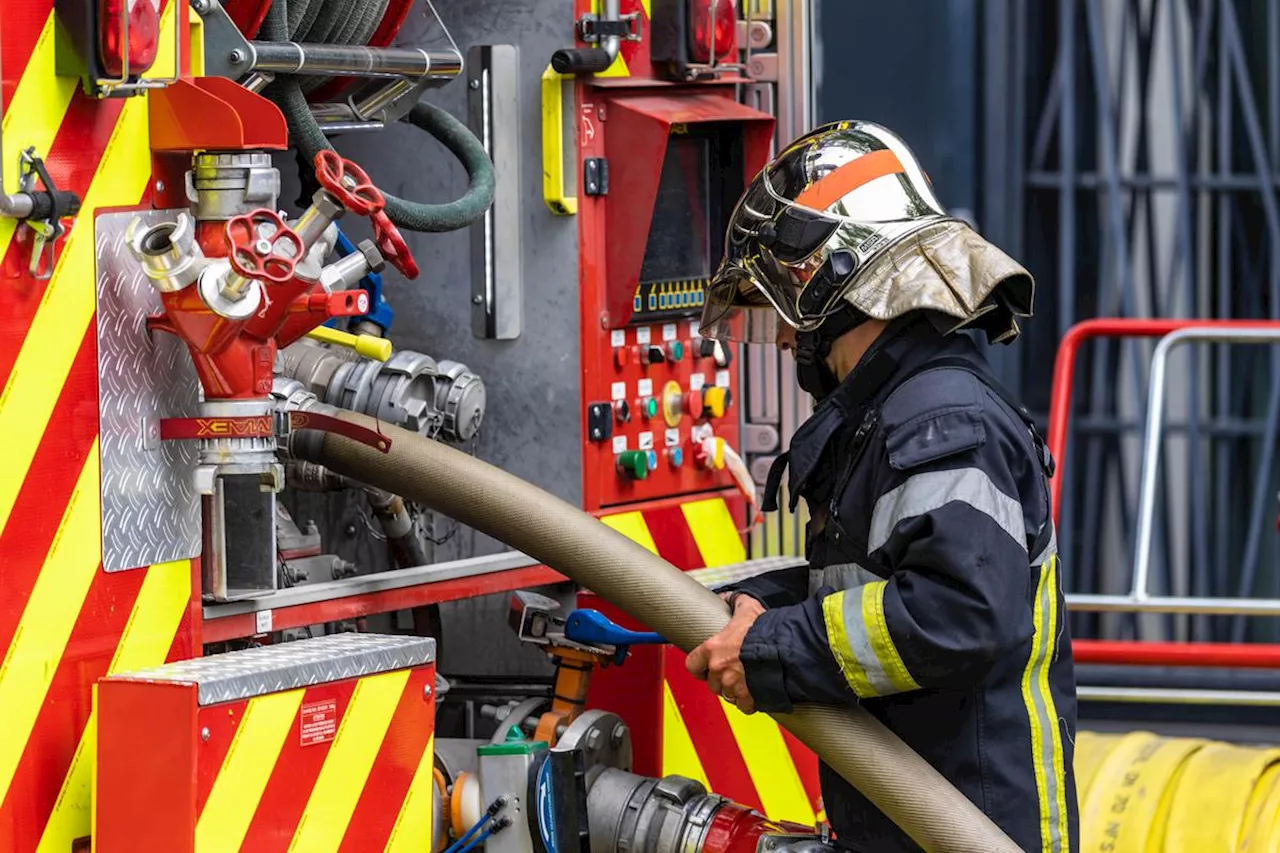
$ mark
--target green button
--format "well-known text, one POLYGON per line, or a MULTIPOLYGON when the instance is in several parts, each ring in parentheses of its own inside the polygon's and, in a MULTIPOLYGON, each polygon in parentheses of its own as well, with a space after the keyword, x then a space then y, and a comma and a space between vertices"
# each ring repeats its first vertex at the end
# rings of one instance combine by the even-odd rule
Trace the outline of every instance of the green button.
POLYGON ((679 341, 673 341, 670 345, 670 355, 672 361, 682 361, 684 350, 683 343, 679 341))
POLYGON ((656 398, 650 397, 642 401, 642 412, 646 418, 652 418, 656 416, 658 412, 658 403, 656 398))
POLYGON ((631 479, 646 479, 649 472, 648 458, 646 452, 638 450, 628 450, 619 454, 617 458, 617 465, 620 472, 631 479))

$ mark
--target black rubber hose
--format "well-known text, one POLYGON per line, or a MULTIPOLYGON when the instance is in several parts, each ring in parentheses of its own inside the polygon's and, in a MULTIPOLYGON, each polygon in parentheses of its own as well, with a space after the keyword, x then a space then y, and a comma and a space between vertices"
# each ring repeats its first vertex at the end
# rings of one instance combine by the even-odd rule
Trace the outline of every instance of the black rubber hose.
MULTIPOLYGON (((495 181, 492 163, 480 142, 467 127, 447 112, 431 104, 420 102, 403 119, 434 137, 459 159, 469 177, 469 189, 460 199, 442 204, 428 204, 409 201, 385 192, 387 216, 398 226, 412 231, 434 233, 459 230, 482 218, 493 202, 495 181)), ((311 113, 304 94, 297 80, 288 76, 280 76, 266 91, 285 114, 292 142, 310 163, 321 150, 334 150, 311 113)), ((287 40, 287 9, 284 0, 274 0, 262 27, 263 36, 268 40, 287 40)))

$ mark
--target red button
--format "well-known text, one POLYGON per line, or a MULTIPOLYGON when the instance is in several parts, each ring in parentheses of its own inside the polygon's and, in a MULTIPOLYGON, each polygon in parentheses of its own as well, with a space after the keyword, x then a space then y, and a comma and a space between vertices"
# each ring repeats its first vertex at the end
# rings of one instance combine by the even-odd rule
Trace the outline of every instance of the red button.
POLYGON ((701 390, 691 390, 684 394, 683 405, 683 409, 692 419, 697 420, 702 417, 703 409, 703 398, 701 390))
POLYGON ((623 346, 614 349, 614 356, 615 364, 618 369, 624 368, 630 360, 631 351, 631 347, 623 346))

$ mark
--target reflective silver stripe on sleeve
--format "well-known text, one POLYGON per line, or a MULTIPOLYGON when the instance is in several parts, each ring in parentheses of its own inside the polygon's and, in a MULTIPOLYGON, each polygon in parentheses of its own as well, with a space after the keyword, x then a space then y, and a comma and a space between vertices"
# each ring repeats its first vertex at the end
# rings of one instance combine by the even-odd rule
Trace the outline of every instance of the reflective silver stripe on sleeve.
POLYGON ((836 590, 846 590, 884 579, 855 563, 844 563, 819 569, 815 568, 810 570, 810 595, 814 595, 823 585, 836 590))
POLYGON ((1041 566, 1051 558, 1057 554, 1056 527, 1052 526, 1054 522, 1050 521, 1051 529, 1051 536, 1049 541, 1043 550, 1029 563, 1033 567, 1037 567, 1041 566))
POLYGON ((1000 491, 984 471, 976 468, 958 469, 915 474, 901 485, 881 496, 875 505, 868 535, 868 552, 873 553, 883 547, 899 523, 935 510, 949 503, 959 501, 988 516, 1017 542, 1023 550, 1027 548, 1022 508, 1019 502, 1000 491))
POLYGON ((864 589, 858 588, 847 591, 843 598, 843 617, 848 645, 856 660, 863 670, 875 696, 884 696, 894 694, 899 692, 876 653, 871 642, 863 612, 864 589))

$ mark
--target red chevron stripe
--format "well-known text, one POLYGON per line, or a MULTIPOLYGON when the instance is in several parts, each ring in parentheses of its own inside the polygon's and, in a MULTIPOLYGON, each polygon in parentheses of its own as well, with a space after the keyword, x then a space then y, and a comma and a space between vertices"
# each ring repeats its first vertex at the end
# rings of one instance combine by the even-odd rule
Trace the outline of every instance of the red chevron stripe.
POLYGON ((678 568, 685 571, 703 567, 704 563, 697 545, 683 512, 678 504, 676 505, 643 510, 643 514, 660 556, 678 568))
POLYGON ((0 808, 0 837, 13 843, 15 853, 35 850, 57 800, 92 708, 92 685, 105 674, 141 586, 145 572, 138 571, 109 574, 99 571, 94 579, 17 770, 6 802, 0 808))
POLYGON ((0 562, 3 566, 4 594, 0 596, 0 660, 7 649, 40 572, 62 516, 97 433, 97 359, 94 333, 91 329, 82 342, 52 416, 53 428, 48 431, 33 460, 5 529, 0 536, 0 562))
MULTIPOLYGON (((264 853, 285 852, 289 846, 332 743, 302 746, 296 726, 283 746, 246 836, 241 849, 264 853)), ((326 699, 336 699, 339 726, 354 689, 351 681, 309 688, 303 696, 303 704, 326 699)))
POLYGON ((198 751, 195 815, 199 816, 203 810, 237 731, 242 722, 248 702, 243 701, 217 707, 217 713, 203 713, 200 722, 202 727, 207 727, 210 732, 209 739, 201 739, 198 751))
POLYGON ((201 655, 200 635, 199 637, 202 612, 202 603, 200 593, 202 581, 199 557, 191 559, 191 569, 192 579, 191 588, 193 592, 186 610, 181 619, 174 638, 166 657, 166 662, 190 659, 201 655))
MULTIPOLYGON (((77 90, 55 138, 52 150, 46 153, 46 164, 55 183, 60 189, 74 191, 83 198, 87 192, 123 106, 118 98, 102 102, 93 100, 77 90)), ((0 264, 5 285, 0 288, 0 389, 6 384, 49 282, 33 280, 27 272, 31 252, 30 233, 25 229, 18 229, 0 264)), ((73 221, 68 221, 68 233, 78 226, 93 230, 92 212, 84 211, 73 221)), ((66 241, 59 241, 59 252, 66 241)), ((74 286, 93 286, 86 282, 74 286)))
POLYGON ((7 5, 4 12, 4 24, 0 32, 0 99, 6 111, 23 72, 29 61, 36 43, 52 8, 52 2, 27 2, 7 5))
POLYGON ((821 798, 821 786, 819 776, 818 762, 815 754, 786 729, 779 727, 783 738, 809 800, 817 812, 817 804, 821 798))
POLYGON ((424 694, 424 689, 434 683, 434 671, 425 667, 411 672, 343 839, 338 853, 361 853, 382 848, 388 839, 434 728, 434 698, 424 694))
POLYGON ((705 684, 688 675, 683 668, 683 654, 678 650, 670 650, 667 662, 667 682, 687 727, 700 761, 714 792, 730 797, 743 805, 763 811, 763 806, 719 700, 707 688, 705 684))

